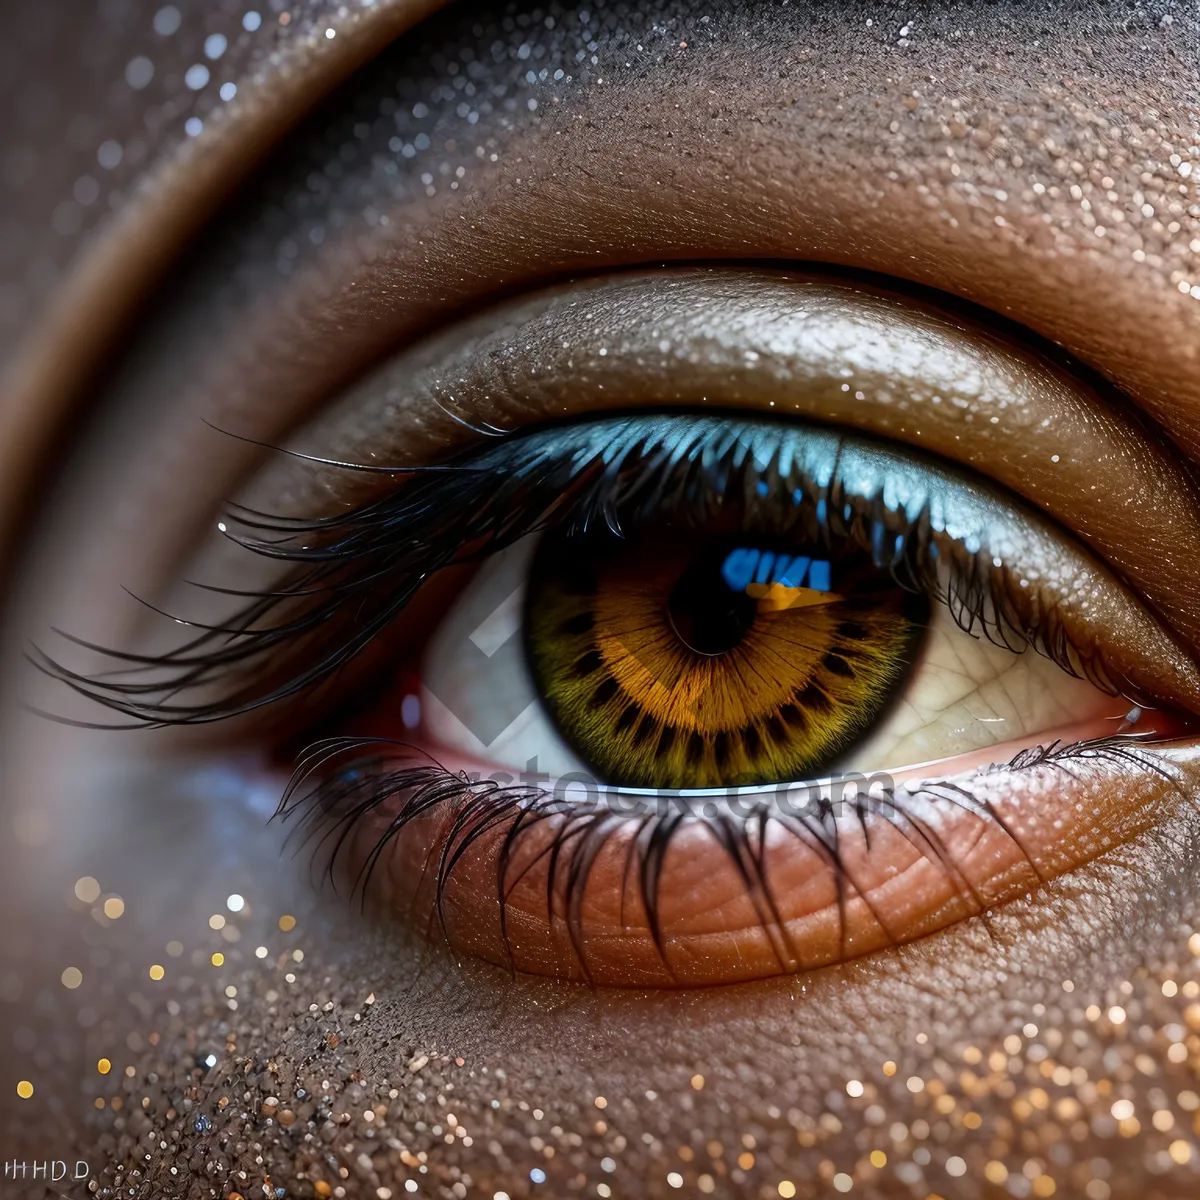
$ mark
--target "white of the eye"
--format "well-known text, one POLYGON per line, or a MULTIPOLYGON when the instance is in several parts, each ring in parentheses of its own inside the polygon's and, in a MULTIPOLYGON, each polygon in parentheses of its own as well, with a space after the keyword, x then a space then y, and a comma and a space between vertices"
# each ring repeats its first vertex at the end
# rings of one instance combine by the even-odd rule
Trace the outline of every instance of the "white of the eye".
POLYGON ((943 759, 1080 724, 1112 707, 1112 700, 1093 685, 1066 673, 1059 665, 1032 649, 1019 653, 962 631, 944 604, 934 604, 923 650, 902 692, 868 737, 850 752, 841 766, 843 770, 864 770, 943 759))
POLYGON ((554 777, 587 770, 557 732, 539 698, 523 652, 521 621, 526 577, 538 537, 531 536, 486 560, 469 584, 461 591, 430 641, 422 668, 422 727, 426 736, 439 745, 511 772, 542 772, 554 777))
MULTIPOLYGON (((933 604, 930 625, 921 653, 900 695, 869 735, 837 765, 839 770, 862 772, 945 759, 1024 738, 1029 739, 1096 718, 1112 707, 1112 699, 1032 649, 1019 654, 961 630, 944 604, 933 604)), ((588 770, 558 732, 542 704, 520 647, 523 586, 537 538, 531 537, 489 559, 457 598, 431 639, 422 670, 423 731, 433 742, 511 773, 539 771, 554 777, 588 770), (511 714, 503 728, 492 733, 493 728, 511 714), (488 731, 491 740, 481 738, 476 731, 488 731)))

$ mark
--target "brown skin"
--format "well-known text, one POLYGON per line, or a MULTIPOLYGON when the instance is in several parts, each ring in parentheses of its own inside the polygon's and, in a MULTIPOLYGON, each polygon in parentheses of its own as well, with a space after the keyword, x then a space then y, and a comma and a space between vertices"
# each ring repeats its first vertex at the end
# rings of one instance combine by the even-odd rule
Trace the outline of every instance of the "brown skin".
MULTIPOLYGON (((667 1175, 729 1195, 831 1194, 838 1172, 868 1196, 1038 1194, 1153 1197, 1195 1194, 1191 1091, 1197 1059, 1188 933, 1198 921, 1195 789, 1187 784, 1149 832, 1026 899, 912 945, 808 976, 682 994, 588 991, 451 959, 309 887, 305 856, 279 858, 280 834, 172 758, 164 739, 94 735, 42 723, 10 705, 43 694, 17 661, 22 640, 55 625, 107 641, 123 635, 138 611, 119 587, 159 594, 197 555, 220 500, 246 486, 263 457, 202 427, 201 418, 250 437, 280 438, 413 335, 497 296, 573 273, 680 260, 809 260, 869 269, 968 298, 1065 346, 1172 434, 1136 432, 1180 465, 1200 451, 1200 303, 1189 294, 1198 222, 1188 165, 1199 88, 1194 19, 1082 7, 1050 18, 990 7, 920 15, 900 45, 907 12, 759 7, 733 16, 680 6, 657 23, 646 14, 628 46, 617 19, 596 10, 597 65, 576 66, 579 16, 515 31, 434 21, 433 42, 481 42, 478 59, 518 103, 470 126, 450 102, 433 151, 397 157, 384 121, 359 138, 336 110, 301 132, 229 211, 210 222, 206 201, 229 185, 197 188, 184 221, 166 199, 171 170, 151 171, 141 221, 155 260, 126 261, 101 234, 21 331, 6 408, 5 512, 23 514, 24 554, 13 559, 3 734, 5 1005, 4 1157, 88 1159, 104 1184, 148 1195, 261 1195, 264 1180, 305 1197, 320 1179, 354 1197, 465 1185, 469 1194, 677 1194, 667 1175), (136 274, 110 295, 130 296, 172 266, 173 232, 209 224, 204 251, 178 268, 115 355, 125 305, 105 307, 95 262, 136 274), (104 923, 71 893, 84 873, 125 899, 125 916, 104 923), (562 65, 576 79, 527 86, 524 71, 562 65), (492 66, 492 42, 547 50, 492 66), (105 337, 66 338, 63 313, 105 337), (1128 1098, 1138 1125, 1116 1124, 1113 1103, 1128 1098), (237 942, 207 924, 219 912, 241 930, 237 942), (1032 1183, 999 1191, 997 1164, 1032 1183), (306 182, 335 159, 327 192, 306 182), (77 991, 58 983, 69 965, 84 971, 77 991), (223 908, 234 890, 250 904, 239 916, 223 908), (98 386, 101 342, 115 365, 98 386)), ((79 103, 99 112, 131 56, 153 52, 168 96, 209 30, 205 6, 180 4, 190 51, 149 33, 153 4, 132 27, 96 30, 112 68, 79 103)), ((60 244, 46 217, 96 160, 91 142, 77 167, 57 149, 38 201, 21 200, 10 261, 49 262, 60 244)), ((1141 574, 1178 579, 1161 608, 1179 636, 1194 637, 1195 557, 1123 530, 1141 574)), ((401 98, 434 107, 445 64, 422 45, 394 50, 353 89, 401 98)), ((367 57, 402 23, 404 5, 379 4, 363 21, 372 28, 323 80, 367 57)), ((82 88, 64 56, 30 54, 19 71, 82 88)), ((220 136, 253 139, 272 127, 247 101, 220 136)), ((105 135, 127 143, 144 115, 124 93, 105 135)), ((235 44, 219 71, 249 95, 250 51, 235 44)), ((158 137, 160 163, 184 141, 176 119, 158 137)), ((231 173, 246 165, 231 149, 214 161, 231 173)), ((63 43, 83 35, 64 16, 63 43)))

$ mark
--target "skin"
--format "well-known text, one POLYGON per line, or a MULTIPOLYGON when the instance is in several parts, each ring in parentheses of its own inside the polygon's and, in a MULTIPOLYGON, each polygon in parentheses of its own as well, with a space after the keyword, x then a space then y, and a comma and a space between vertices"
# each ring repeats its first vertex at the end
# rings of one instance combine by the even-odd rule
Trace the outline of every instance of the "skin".
MULTIPOLYGON (((271 457, 200 422, 266 441, 288 437, 392 352, 489 301, 585 272, 712 260, 814 261, 881 273, 974 302, 1072 353, 1120 396, 1123 454, 1096 455, 1095 478, 1169 480, 1160 535, 1112 514, 1102 535, 1127 550, 1127 575, 1173 580, 1156 602, 1176 637, 1195 654, 1192 463, 1200 449, 1200 321, 1194 251, 1195 19, 1081 5, 1052 17, 985 5, 913 15, 851 6, 640 13, 632 37, 608 9, 595 11, 597 65, 576 66, 578 14, 524 31, 432 18, 430 44, 480 44, 485 84, 507 82, 517 105, 471 125, 434 91, 449 75, 426 45, 383 49, 423 9, 383 2, 359 13, 296 5, 265 41, 233 38, 219 77, 238 81, 238 95, 215 120, 180 80, 217 17, 186 3, 179 34, 154 35, 151 5, 134 21, 64 15, 41 42, 28 5, 15 28, 31 47, 3 76, 53 99, 14 109, 14 145, 55 147, 11 204, 4 254, 30 303, 10 304, 0 477, 9 576, 2 722, 5 1069, 0 1098, 6 1157, 87 1159, 100 1186, 156 1195, 290 1194, 399 1195, 410 1178, 422 1194, 664 1195, 710 1187, 723 1195, 827 1195, 845 1173, 857 1195, 1049 1195, 1179 1196, 1194 1195, 1195 969, 1198 790, 1184 743, 1181 784, 1115 848, 990 914, 838 967, 730 988, 623 993, 506 974, 311 887, 305 855, 280 857, 280 830, 262 827, 268 772, 232 734, 191 741, 66 729, 17 708, 54 699, 20 662, 22 644, 55 625, 112 644, 143 624, 124 588, 156 597, 207 552, 219 502, 263 485, 271 457), (75 109, 107 114, 104 136, 147 147, 117 178, 124 197, 106 222, 47 221, 97 155, 56 139, 75 109), (354 95, 398 95, 429 105, 442 149, 398 159, 384 121, 355 136, 354 95), (154 103, 181 98, 207 115, 195 139, 123 88, 124 64, 140 53, 156 60, 154 103), (220 214, 214 209, 318 95, 382 52, 324 116, 299 130, 220 214), (564 64, 573 79, 526 85, 527 63, 564 64), (545 46, 545 57, 491 59, 491 43, 545 46), (104 46, 87 73, 63 48, 104 46), (124 899, 122 916, 92 915, 110 892, 124 899), (328 188, 307 185, 331 160, 341 163, 328 188), (78 899, 76 879, 98 878, 100 898, 78 899), (214 774, 214 748, 245 769, 214 774), (202 229, 200 249, 181 261, 183 242, 202 229), (59 981, 72 964, 84 973, 78 989, 59 981)), ((1067 511, 1072 478, 1032 480, 1016 441, 995 446, 996 471, 1024 481, 1047 511, 1067 511)))

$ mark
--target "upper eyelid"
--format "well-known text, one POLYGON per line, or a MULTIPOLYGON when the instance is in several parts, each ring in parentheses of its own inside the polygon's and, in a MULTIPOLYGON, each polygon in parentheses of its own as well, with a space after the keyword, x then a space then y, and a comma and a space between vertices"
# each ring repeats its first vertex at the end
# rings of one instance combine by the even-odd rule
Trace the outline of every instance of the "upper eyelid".
POLYGON ((50 678, 138 724, 154 727, 220 723, 310 692, 357 659, 395 622, 433 574, 504 548, 543 526, 579 531, 678 509, 677 515, 739 497, 752 509, 771 486, 777 494, 762 508, 792 534, 813 521, 819 539, 854 540, 908 589, 940 596, 963 627, 1015 651, 1031 645, 1066 669, 1109 691, 1196 708, 1197 667, 1150 615, 1104 568, 1031 509, 958 471, 878 443, 782 421, 682 415, 667 422, 653 415, 600 420, 509 439, 441 466, 415 468, 397 480, 392 493, 311 521, 236 510, 231 540, 266 559, 293 564, 286 578, 264 591, 239 588, 230 593, 244 602, 234 614, 192 626, 181 643, 164 652, 121 652, 68 636, 116 668, 82 674, 41 649, 33 659, 50 678), (710 491, 691 495, 697 479, 710 491))
MULTIPOLYGON (((593 278, 517 299, 443 331, 378 368, 288 444, 299 451, 355 462, 406 465, 467 441, 481 421, 521 426, 565 416, 651 406, 701 409, 711 404, 834 422, 935 452, 996 480, 1066 525, 1139 589, 1185 637, 1195 639, 1200 627, 1187 608, 1189 546, 1200 556, 1200 498, 1190 477, 1118 402, 1029 348, 956 309, 940 310, 932 300, 858 280, 794 270, 676 268, 593 278)), ((275 509, 282 495, 301 513, 362 499, 385 486, 377 480, 284 458, 269 465, 250 490, 255 507, 275 509)))
MULTIPOLYGON (((913 241, 898 257, 886 239, 872 249, 873 231, 869 214, 852 209, 860 189, 841 190, 841 176, 858 162, 829 160, 826 145, 818 150, 780 124, 770 92, 765 97, 747 89, 748 129, 756 128, 759 105, 773 115, 772 135, 744 166, 768 165, 785 175, 789 153, 806 173, 806 189, 816 197, 810 218, 816 221, 834 199, 833 214, 863 245, 850 254, 825 230, 806 242, 802 231, 786 250, 777 245, 775 230, 739 227, 736 249, 723 244, 720 236, 698 234, 692 226, 703 216, 728 221, 731 210, 717 204, 712 213, 682 214, 678 231, 666 224, 665 245, 609 247, 599 219, 590 226, 585 214, 574 214, 565 226, 559 208, 569 197, 554 190, 553 179, 572 179, 569 202, 574 205, 580 186, 600 203, 607 177, 586 169, 581 148, 565 136, 571 128, 541 129, 531 116, 512 147, 502 138, 498 163, 478 162, 470 147, 480 145, 473 126, 438 126, 448 148, 444 156, 424 165, 441 185, 435 202, 424 197, 422 162, 399 159, 395 177, 379 171, 375 159, 397 158, 390 148, 395 128, 391 120, 362 123, 370 132, 354 147, 357 158, 328 185, 328 195, 315 203, 300 179, 320 173, 321 155, 299 154, 290 188, 281 186, 268 199, 293 215, 282 223, 268 210, 258 231, 251 223, 245 248, 267 258, 289 236, 299 252, 296 278, 330 282, 337 290, 322 294, 320 303, 329 311, 328 325, 317 314, 315 303, 303 316, 327 337, 339 328, 357 365, 391 345, 401 344, 449 310, 458 311, 496 289, 510 290, 527 275, 638 264, 659 258, 771 257, 846 262, 929 283, 1011 313, 1029 326, 1081 351, 1081 358, 1128 385, 1147 368, 1127 331, 1142 307, 1160 312, 1144 333, 1159 352, 1165 385, 1148 389, 1146 398, 1166 405, 1167 424, 1187 429, 1187 411, 1177 401, 1191 394, 1193 372, 1178 363, 1180 344, 1169 335, 1195 332, 1192 305, 1178 305, 1179 291, 1149 294, 1137 266, 1115 253, 1118 230, 1099 240, 1084 225, 1066 241, 1063 255, 1023 252, 1020 242, 1006 250, 1019 265, 1016 275, 1043 285, 1016 304, 999 283, 1011 284, 1002 271, 998 278, 984 278, 983 270, 954 273, 939 261, 939 240, 952 239, 961 222, 914 218, 907 206, 916 203, 917 195, 899 194, 886 206, 879 195, 872 198, 913 241), (1123 288, 1141 292, 1138 305, 1130 304, 1110 337, 1087 347, 1081 280, 1063 276, 1071 256, 1085 257, 1118 278, 1123 288), (516 163, 529 161, 534 171, 542 155, 552 155, 554 172, 528 201, 516 163), (453 164, 460 159, 467 164, 463 186, 473 194, 470 217, 448 203, 446 179, 454 180, 453 164), (339 237, 338 228, 362 201, 361 191, 390 223, 369 228, 349 219, 350 237, 339 237), (388 297, 387 310, 361 320, 362 299, 378 292, 388 297), (406 298, 409 277, 420 282, 429 269, 440 270, 442 286, 429 291, 419 282, 406 298), (351 262, 361 251, 371 264, 360 269, 351 262), (1040 314, 1036 302, 1043 291, 1052 300, 1040 314), (316 230, 324 236, 319 248, 310 244, 309 233, 316 230), (328 255, 325 248, 340 241, 336 255, 328 255), (526 221, 530 228, 513 237, 526 221), (465 140, 458 148, 455 133, 465 140)), ((1026 183, 1058 160, 1041 161, 1028 150, 1020 173, 1021 194, 998 185, 970 185, 973 203, 985 221, 987 208, 995 208, 996 220, 1033 244, 1046 214, 1026 183)), ((257 353, 270 355, 289 329, 265 323, 257 353)), ((960 185, 957 181, 941 186, 935 172, 916 191, 953 197, 960 185)), ((718 198, 706 194, 716 181, 702 174, 692 188, 702 210, 718 198)), ((972 247, 984 261, 989 243, 1005 234, 981 230, 972 247)), ((566 89, 564 101, 583 105, 576 117, 590 115, 588 93, 566 89)), ((346 149, 351 119, 343 116, 341 126, 331 124, 339 151, 346 149)), ((622 148, 619 140, 606 143, 616 175, 621 176, 622 148)), ((702 142, 714 170, 737 165, 721 161, 715 146, 702 142)), ((649 118, 659 119, 653 100, 634 94, 649 118)), ((1092 130, 1075 130, 1064 120, 1063 138, 1073 131, 1085 143, 1092 130)), ((859 129, 846 104, 845 122, 848 135, 859 129)), ((799 82, 819 94, 819 81, 801 75, 799 82)), ((620 216, 619 198, 604 197, 615 218, 620 216)), ((916 146, 918 162, 932 152, 932 146, 916 146)), ((384 71, 386 94, 390 95, 396 80, 384 71)), ((750 170, 720 176, 735 183, 750 170)), ((271 291, 273 264, 267 263, 266 290, 271 291)), ((676 141, 684 140, 687 126, 671 131, 676 141)), ((1136 399, 1143 389, 1132 385, 1128 389, 1136 399)), ((640 161, 648 148, 634 145, 640 161)), ((1111 274, 1099 281, 1113 283, 1111 274)))

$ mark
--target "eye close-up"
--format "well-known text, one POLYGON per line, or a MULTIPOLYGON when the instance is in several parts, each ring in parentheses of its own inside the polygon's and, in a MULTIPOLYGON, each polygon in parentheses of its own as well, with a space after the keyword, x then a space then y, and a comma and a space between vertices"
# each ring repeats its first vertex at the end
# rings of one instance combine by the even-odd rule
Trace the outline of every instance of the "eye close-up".
POLYGON ((720 1195, 1173 1200, 1200 1190, 1200 269, 1198 17, 1178 6, 865 6, 372 2, 219 9, 182 1, 46 15, 20 2, 9 49, 10 146, 1 148, 0 419, 0 850, 3 1181, 17 1195, 348 1198, 720 1195))

